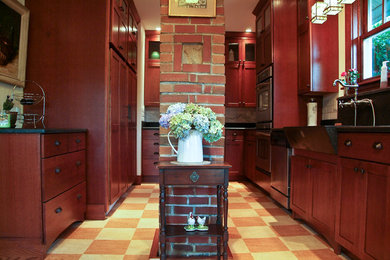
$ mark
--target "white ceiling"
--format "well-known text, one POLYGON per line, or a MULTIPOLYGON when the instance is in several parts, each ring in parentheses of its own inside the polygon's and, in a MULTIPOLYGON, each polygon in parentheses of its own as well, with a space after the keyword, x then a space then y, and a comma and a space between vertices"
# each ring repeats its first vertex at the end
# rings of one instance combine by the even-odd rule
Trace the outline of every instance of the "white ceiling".
MULTIPOLYGON (((245 31, 245 29, 250 28, 255 32, 255 17, 252 12, 259 0, 224 0, 225 4, 225 15, 226 31, 245 31)), ((146 30, 154 30, 160 26, 160 0, 134 0, 136 7, 141 18, 141 20, 146 30)))

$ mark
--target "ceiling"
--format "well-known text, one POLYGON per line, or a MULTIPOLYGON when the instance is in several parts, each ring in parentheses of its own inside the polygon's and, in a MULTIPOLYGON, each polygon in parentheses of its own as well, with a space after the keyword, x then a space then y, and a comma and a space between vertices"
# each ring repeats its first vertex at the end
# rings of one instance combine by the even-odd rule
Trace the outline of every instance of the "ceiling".
MULTIPOLYGON (((224 0, 225 10, 225 15, 226 31, 245 31, 248 27, 255 31, 255 17, 252 13, 255 7, 259 0, 224 0)), ((141 20, 146 30, 154 30, 158 27, 160 27, 160 0, 134 0, 137 10, 141 18, 141 20)))

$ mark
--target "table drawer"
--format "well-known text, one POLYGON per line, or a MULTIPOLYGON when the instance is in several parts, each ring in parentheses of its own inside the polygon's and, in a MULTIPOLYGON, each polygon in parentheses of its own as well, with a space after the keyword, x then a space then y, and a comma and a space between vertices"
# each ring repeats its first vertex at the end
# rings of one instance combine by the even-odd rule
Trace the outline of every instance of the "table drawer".
POLYGON ((159 175, 159 171, 156 166, 157 166, 158 162, 159 162, 159 158, 158 157, 154 159, 144 159, 142 162, 142 171, 143 175, 148 175, 146 176, 155 175, 159 175))
POLYGON ((41 154, 42 158, 50 157, 53 156, 61 154, 67 153, 68 149, 68 138, 67 134, 46 134, 41 136, 41 150, 42 150, 41 154))
POLYGON ((225 172, 224 169, 215 169, 211 170, 205 169, 199 169, 193 168, 195 169, 173 169, 165 170, 164 179, 165 186, 166 185, 224 185, 224 176, 225 172))
POLYGON ((51 200, 43 204, 44 220, 44 235, 45 244, 50 245, 57 237, 57 236, 71 224, 76 221, 82 221, 85 219, 86 201, 86 185, 84 181, 78 185, 70 190, 51 200))
POLYGON ((46 201, 56 196, 60 193, 85 180, 86 162, 85 164, 86 158, 85 151, 76 152, 48 158, 42 160, 42 168, 43 190, 43 201, 46 201))
POLYGON ((144 158, 152 159, 160 157, 159 156, 159 141, 157 140, 144 140, 143 143, 143 147, 142 149, 144 158))
POLYGON ((225 135, 226 140, 244 140, 244 130, 226 130, 226 137, 225 135))
POLYGON ((144 130, 142 131, 143 139, 146 140, 156 140, 158 143, 159 137, 159 130, 144 130))
POLYGON ((340 156, 373 161, 384 163, 390 163, 390 134, 378 133, 340 133, 338 137, 338 153, 340 156))
POLYGON ((81 150, 86 149, 86 134, 84 133, 75 133, 71 134, 68 134, 68 152, 72 152, 81 150))

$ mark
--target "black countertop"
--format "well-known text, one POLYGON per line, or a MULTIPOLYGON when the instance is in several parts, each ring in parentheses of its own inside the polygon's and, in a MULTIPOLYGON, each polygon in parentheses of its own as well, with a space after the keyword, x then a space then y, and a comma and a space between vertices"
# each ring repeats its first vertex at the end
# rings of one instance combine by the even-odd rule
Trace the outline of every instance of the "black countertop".
POLYGON ((390 133, 390 126, 374 126, 376 127, 370 126, 336 126, 336 128, 337 132, 342 133, 349 133, 347 132, 356 133, 390 133))
POLYGON ((13 128, 0 128, 0 134, 34 134, 41 133, 45 134, 64 133, 72 133, 87 132, 87 129, 57 129, 53 128, 41 129, 37 129, 13 128))
POLYGON ((249 129, 256 129, 256 124, 254 123, 225 123, 225 128, 229 130, 231 129, 232 130, 249 129))

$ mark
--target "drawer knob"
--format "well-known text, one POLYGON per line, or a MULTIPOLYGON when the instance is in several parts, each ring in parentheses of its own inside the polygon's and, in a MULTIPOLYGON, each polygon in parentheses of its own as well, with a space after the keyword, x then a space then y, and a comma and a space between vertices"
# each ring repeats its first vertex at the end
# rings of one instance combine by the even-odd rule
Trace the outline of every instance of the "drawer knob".
POLYGON ((352 145, 352 141, 349 139, 347 139, 344 143, 345 146, 347 147, 351 147, 352 145))
POLYGON ((159 163, 157 162, 153 162, 154 165, 157 165, 159 163))
POLYGON ((364 174, 366 172, 365 169, 361 168, 360 170, 361 174, 364 174))
POLYGON ((309 164, 307 165, 306 166, 307 169, 311 169, 312 167, 313 166, 309 164))
POLYGON ((155 133, 152 135, 156 136, 159 136, 159 133, 155 133))
POLYGON ((376 150, 382 150, 383 148, 383 144, 380 142, 376 142, 373 144, 373 148, 376 150))
POLYGON ((56 169, 55 167, 55 173, 57 174, 61 173, 61 168, 57 167, 56 169))
POLYGON ((154 152, 154 155, 159 155, 159 152, 154 152))
POLYGON ((76 166, 81 166, 82 162, 81 164, 81 161, 76 161, 76 166))
POLYGON ((81 143, 81 140, 80 139, 76 139, 75 141, 77 144, 81 143))
POLYGON ((56 140, 54 144, 56 145, 54 146, 60 146, 61 144, 61 142, 57 140, 56 140))
POLYGON ((157 142, 156 141, 153 145, 157 146, 158 145, 160 144, 157 142))
POLYGON ((199 176, 195 170, 190 176, 190 180, 194 183, 195 183, 199 180, 199 176))
POLYGON ((235 132, 234 131, 233 136, 237 136, 237 133, 235 132))
POLYGON ((358 172, 360 170, 356 167, 354 167, 354 172, 358 172))
POLYGON ((82 196, 81 194, 77 194, 77 200, 79 200, 83 197, 82 196))
POLYGON ((59 208, 55 209, 55 213, 57 214, 62 212, 62 208, 61 207, 57 207, 59 208))

